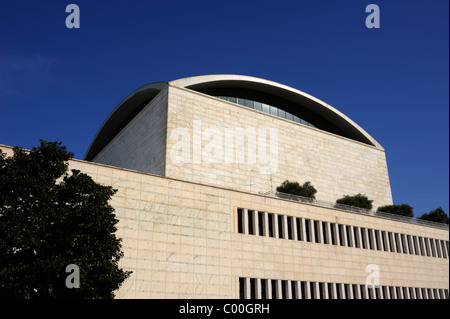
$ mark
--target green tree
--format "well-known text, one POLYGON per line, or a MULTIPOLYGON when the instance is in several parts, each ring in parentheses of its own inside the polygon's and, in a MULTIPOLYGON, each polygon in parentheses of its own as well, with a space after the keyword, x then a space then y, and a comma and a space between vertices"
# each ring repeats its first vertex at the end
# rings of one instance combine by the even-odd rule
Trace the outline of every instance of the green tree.
POLYGON ((419 219, 431 221, 442 223, 449 224, 449 218, 448 216, 442 208, 443 207, 439 207, 434 210, 430 211, 429 213, 425 213, 421 215, 421 216, 417 218, 419 219))
POLYGON ((357 207, 370 210, 372 207, 373 200, 371 200, 365 195, 359 193, 357 194, 352 196, 350 195, 346 195, 336 201, 337 204, 341 204, 351 206, 357 207))
POLYGON ((281 185, 276 188, 277 192, 289 194, 296 195, 313 199, 315 199, 315 195, 317 191, 312 184, 308 181, 301 185, 297 182, 292 182, 288 180, 285 180, 281 185))
POLYGON ((412 207, 406 204, 402 204, 400 205, 389 205, 378 207, 377 211, 380 212, 384 212, 408 217, 412 217, 414 216, 412 207))
POLYGON ((120 239, 115 237, 117 220, 113 208, 107 203, 116 191, 111 187, 98 184, 89 176, 77 170, 68 171, 68 161, 74 155, 58 142, 49 142, 41 140, 40 146, 27 152, 15 146, 13 156, 7 158, 1 151, 0 154, 0 297, 27 298, 111 298, 130 273, 118 268, 118 260, 123 257, 120 239), (79 288, 69 289, 66 285, 66 278, 71 274, 66 272, 66 268, 70 263, 79 266, 79 288))

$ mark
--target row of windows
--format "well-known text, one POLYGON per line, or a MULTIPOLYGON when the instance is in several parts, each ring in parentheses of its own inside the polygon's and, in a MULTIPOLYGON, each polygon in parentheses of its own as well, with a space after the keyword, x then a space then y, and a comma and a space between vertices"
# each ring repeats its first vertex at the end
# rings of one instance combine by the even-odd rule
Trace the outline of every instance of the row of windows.
POLYGON ((447 289, 422 288, 414 287, 382 286, 370 286, 355 284, 332 283, 320 282, 299 281, 246 278, 239 278, 239 289, 240 299, 449 299, 449 293, 447 289))
POLYGON ((299 117, 281 109, 267 104, 256 101, 251 100, 237 97, 221 96, 214 96, 216 97, 230 102, 235 103, 260 111, 296 122, 302 124, 312 127, 317 127, 312 124, 299 117))
POLYGON ((240 208, 237 211, 238 217, 238 233, 302 241, 358 248, 433 257, 444 258, 448 259, 449 253, 449 242, 437 239, 390 232, 354 226, 345 225, 297 217, 283 215, 240 208))

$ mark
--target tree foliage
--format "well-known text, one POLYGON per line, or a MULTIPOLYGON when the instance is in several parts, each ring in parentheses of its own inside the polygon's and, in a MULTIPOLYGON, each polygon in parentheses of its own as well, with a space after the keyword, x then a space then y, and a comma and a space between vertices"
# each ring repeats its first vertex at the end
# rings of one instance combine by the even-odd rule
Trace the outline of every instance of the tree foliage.
POLYGON ((351 206, 357 207, 365 209, 371 210, 373 206, 372 207, 373 200, 371 200, 365 195, 359 193, 357 194, 352 196, 350 195, 346 195, 336 201, 337 204, 341 204, 351 206))
POLYGON ((430 211, 429 213, 425 213, 421 215, 421 216, 417 218, 419 219, 431 221, 442 223, 449 224, 449 217, 442 208, 443 207, 439 207, 434 210, 430 211))
POLYGON ((380 212, 384 212, 392 214, 404 216, 408 217, 412 217, 414 216, 413 212, 413 208, 407 204, 403 204, 399 205, 389 205, 378 207, 377 211, 380 212))
POLYGON ((40 146, 28 152, 16 147, 13 156, 6 158, 5 154, 0 153, 0 296, 18 298, 114 298, 114 292, 131 273, 118 268, 118 261, 124 255, 121 251, 121 241, 115 236, 117 220, 113 208, 107 203, 116 191, 111 187, 98 184, 89 176, 77 170, 68 171, 68 161, 74 155, 58 142, 49 142, 41 140, 40 146), (67 288, 65 282, 68 275, 65 271, 68 264, 76 264, 80 270, 80 288, 67 288))
POLYGON ((313 199, 315 199, 315 195, 317 191, 312 184, 308 181, 301 185, 297 182, 292 182, 288 180, 285 180, 281 185, 276 188, 277 192, 295 195, 306 197, 313 199))

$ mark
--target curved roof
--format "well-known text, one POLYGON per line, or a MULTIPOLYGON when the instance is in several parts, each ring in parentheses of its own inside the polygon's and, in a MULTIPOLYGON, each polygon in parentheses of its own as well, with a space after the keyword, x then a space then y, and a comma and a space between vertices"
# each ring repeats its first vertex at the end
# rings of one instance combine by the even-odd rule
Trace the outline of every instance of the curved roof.
POLYGON ((165 87, 169 85, 195 90, 199 90, 220 87, 237 87, 266 93, 281 97, 303 106, 314 113, 332 123, 348 136, 349 138, 383 149, 379 143, 358 125, 342 113, 328 104, 306 93, 282 84, 259 78, 249 76, 225 74, 209 75, 189 77, 176 80, 169 82, 156 82, 141 87, 134 91, 129 95, 117 106, 103 123, 89 147, 84 158, 86 160, 92 160, 137 114, 144 107, 165 87))
POLYGON ((217 87, 236 86, 272 94, 282 97, 303 106, 337 126, 343 132, 348 136, 353 139, 376 147, 382 149, 381 145, 371 136, 357 124, 345 115, 333 107, 317 98, 301 91, 285 85, 264 79, 248 76, 224 74, 218 75, 208 75, 183 78, 169 82, 171 85, 196 90, 217 87))
POLYGON ((84 157, 85 160, 91 161, 134 117, 169 83, 166 82, 157 82, 145 85, 137 89, 127 96, 111 113, 106 120, 105 120, 92 141, 84 157))

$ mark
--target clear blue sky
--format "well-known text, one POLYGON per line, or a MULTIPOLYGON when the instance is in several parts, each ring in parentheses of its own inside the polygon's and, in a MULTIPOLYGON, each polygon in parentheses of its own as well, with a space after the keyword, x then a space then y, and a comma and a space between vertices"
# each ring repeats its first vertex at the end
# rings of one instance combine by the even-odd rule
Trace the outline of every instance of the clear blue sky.
POLYGON ((204 74, 230 73, 261 77, 294 87, 327 102, 348 116, 368 132, 385 148, 394 204, 409 203, 417 216, 441 205, 449 213, 449 0, 418 1, 379 0, 237 1, 91 1, 80 0, 56 1, 0 1, 0 144, 29 148, 38 145, 39 138, 61 142, 81 160, 93 137, 110 112, 133 90, 148 83, 204 74), (366 7, 371 2, 380 7, 381 29, 369 29, 365 27, 366 7), (66 29, 66 6, 71 3, 79 4, 81 14, 80 29, 66 29))

